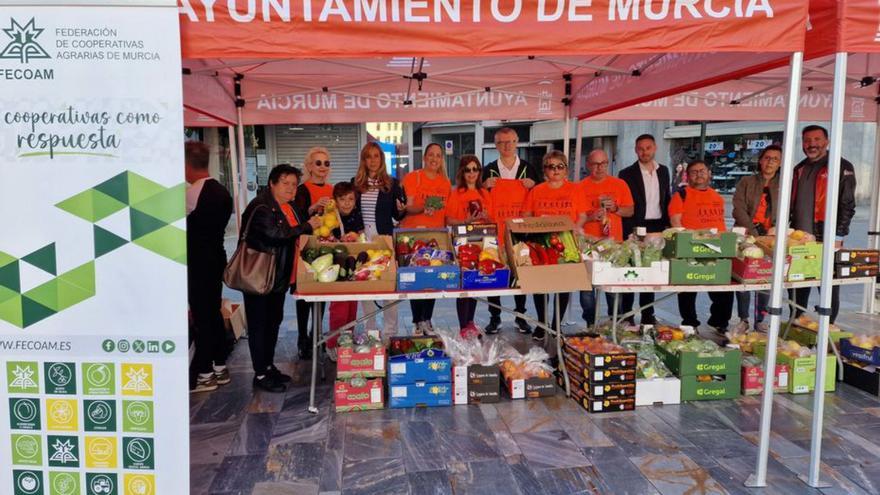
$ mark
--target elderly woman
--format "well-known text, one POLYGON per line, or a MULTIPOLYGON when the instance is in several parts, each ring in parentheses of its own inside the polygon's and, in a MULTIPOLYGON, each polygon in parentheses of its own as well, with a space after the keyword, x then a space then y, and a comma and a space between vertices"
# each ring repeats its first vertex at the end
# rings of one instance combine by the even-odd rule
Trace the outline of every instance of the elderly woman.
POLYGON ((256 197, 247 207, 242 216, 247 245, 251 248, 263 252, 274 252, 276 265, 275 286, 267 295, 244 294, 245 311, 248 327, 248 341, 254 372, 253 387, 270 392, 283 392, 290 377, 280 372, 273 362, 280 325, 282 321, 285 295, 290 285, 295 255, 295 245, 300 235, 309 234, 322 223, 318 217, 308 219, 291 204, 302 172, 286 163, 273 168, 269 176, 269 188, 256 197))
MULTIPOLYGON (((558 150, 552 150, 543 157, 542 164, 545 177, 545 182, 538 185, 531 189, 523 206, 523 215, 537 217, 558 215, 569 216, 576 225, 576 231, 582 230, 587 218, 588 205, 578 185, 568 180, 568 167, 567 158, 564 153, 558 150)), ((539 320, 546 323, 545 298, 544 294, 535 294, 534 299, 537 315, 539 320)), ((554 296, 559 298, 560 315, 565 312, 569 299, 569 293, 561 293, 554 296)), ((533 340, 542 341, 545 337, 545 331, 541 328, 536 328, 533 334, 533 340)), ((554 315, 552 322, 553 327, 557 332, 556 321, 558 315, 554 315)))
MULTIPOLYGON (((430 143, 424 151, 422 168, 409 174, 404 178, 403 186, 407 196, 406 211, 407 215, 400 224, 405 228, 422 228, 441 229, 445 228, 445 214, 446 206, 451 190, 451 184, 446 175, 444 164, 444 152, 442 146, 436 143, 430 143), (427 202, 428 198, 432 198, 431 207, 427 202)), ((434 333, 431 321, 435 299, 410 301, 416 335, 426 334, 433 335, 434 333)))
MULTIPOLYGON (((389 175, 386 168, 385 156, 378 143, 368 142, 361 150, 358 170, 352 181, 357 194, 358 208, 362 213, 366 236, 369 241, 379 235, 392 236, 395 223, 401 221, 406 213, 406 197, 399 181, 389 175)), ((398 315, 396 304, 383 312, 383 339, 387 340, 396 335, 398 315)), ((382 305, 385 301, 362 301, 362 308, 365 315, 373 312, 377 304, 382 305)), ((366 321, 365 326, 368 331, 377 329, 376 320, 374 316, 366 321)))
MULTIPOLYGON (((303 166, 307 173, 307 178, 297 187, 294 204, 299 211, 306 212, 307 216, 322 215, 324 208, 332 199, 333 188, 329 181, 330 171, 330 158, 329 151, 323 147, 313 147, 305 155, 303 166)), ((298 355, 301 360, 308 360, 312 358, 311 337, 309 331, 309 320, 312 304, 301 300, 297 299, 296 304, 298 336, 298 355)), ((320 317, 323 319, 325 303, 319 303, 320 317)))

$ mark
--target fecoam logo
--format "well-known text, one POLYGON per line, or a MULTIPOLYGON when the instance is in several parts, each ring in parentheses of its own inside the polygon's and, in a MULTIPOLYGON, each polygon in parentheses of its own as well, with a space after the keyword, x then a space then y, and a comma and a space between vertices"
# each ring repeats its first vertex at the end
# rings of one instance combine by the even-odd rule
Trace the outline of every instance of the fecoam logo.
MULTIPOLYGON (((18 60, 21 64, 26 64, 35 59, 50 59, 51 57, 46 51, 36 40, 45 29, 36 26, 34 17, 22 26, 15 18, 10 18, 10 27, 2 30, 11 39, 0 53, 0 59, 9 59, 18 60)), ((54 79, 54 69, 8 68, 0 68, 0 79, 11 80, 37 80, 54 79)))

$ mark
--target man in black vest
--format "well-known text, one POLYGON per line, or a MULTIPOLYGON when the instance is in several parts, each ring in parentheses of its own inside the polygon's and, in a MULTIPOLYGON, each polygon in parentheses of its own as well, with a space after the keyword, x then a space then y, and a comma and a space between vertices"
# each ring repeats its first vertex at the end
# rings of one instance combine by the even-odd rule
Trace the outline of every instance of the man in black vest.
MULTIPOLYGON (((628 218, 623 218, 623 230, 624 238, 635 232, 637 227, 645 227, 647 233, 659 233, 670 226, 668 207, 670 199, 670 174, 667 167, 655 162, 656 144, 654 137, 648 133, 638 136, 635 143, 635 151, 638 157, 636 162, 620 171, 618 177, 626 182, 629 187, 634 203, 634 215, 628 218)), ((621 300, 620 315, 632 309, 634 298, 633 294, 622 294, 621 300)), ((652 306, 641 311, 641 324, 655 324, 654 308, 652 306)), ((639 300, 641 306, 654 303, 654 293, 640 293, 639 300)))
POLYGON ((226 353, 224 347, 225 335, 224 324, 221 312, 222 277, 227 261, 224 246, 225 229, 233 209, 233 201, 226 188, 210 176, 208 169, 210 153, 208 146, 200 142, 186 142, 185 147, 185 175, 188 186, 186 194, 188 301, 196 331, 195 338, 195 354, 190 371, 190 388, 193 393, 215 390, 219 385, 230 383, 229 372, 225 365, 226 353))
MULTIPOLYGON (((483 169, 483 180, 486 187, 492 190, 499 179, 519 180, 524 188, 520 188, 524 199, 525 192, 543 180, 543 171, 533 166, 526 161, 519 158, 517 151, 518 135, 514 129, 507 127, 502 127, 495 132, 494 139, 496 148, 500 154, 499 159, 486 164, 483 169)), ((485 329, 486 334, 493 334, 499 332, 501 310, 490 305, 490 320, 485 329)), ((520 313, 526 313, 526 295, 514 296, 515 302, 515 310, 520 313)), ((497 221, 502 224, 511 215, 520 217, 522 212, 496 211, 497 221)), ((531 332, 531 326, 524 320, 517 318, 516 324, 520 333, 527 334, 531 332)), ((488 297, 488 301, 493 304, 500 305, 500 297, 488 297)))

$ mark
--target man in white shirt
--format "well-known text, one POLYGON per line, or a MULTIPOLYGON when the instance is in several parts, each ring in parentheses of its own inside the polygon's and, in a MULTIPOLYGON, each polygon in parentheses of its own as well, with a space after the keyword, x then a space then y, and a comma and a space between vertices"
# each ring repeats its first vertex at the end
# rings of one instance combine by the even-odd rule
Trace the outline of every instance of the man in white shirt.
MULTIPOLYGON (((667 167, 655 162, 656 144, 654 137, 649 134, 642 134, 635 141, 635 151, 638 157, 636 162, 620 171, 618 177, 626 182, 630 189, 634 203, 634 214, 628 218, 623 218, 623 234, 625 239, 639 227, 645 227, 647 233, 658 233, 669 227, 668 207, 670 199, 670 174, 667 167)), ((654 306, 641 310, 641 324, 655 324, 654 306)), ((624 294, 621 298, 620 314, 625 313, 632 309, 634 298, 632 294, 624 294)), ((640 307, 654 302, 654 293, 640 293, 640 307)))

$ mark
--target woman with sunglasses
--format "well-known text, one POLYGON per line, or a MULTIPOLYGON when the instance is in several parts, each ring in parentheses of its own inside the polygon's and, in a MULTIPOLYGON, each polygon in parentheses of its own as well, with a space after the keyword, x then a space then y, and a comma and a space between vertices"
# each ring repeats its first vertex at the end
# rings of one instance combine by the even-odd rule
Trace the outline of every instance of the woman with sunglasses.
MULTIPOLYGON (((460 159, 459 167, 456 176, 456 187, 452 190, 446 212, 446 220, 448 225, 455 225, 486 222, 490 222, 494 216, 494 209, 489 191, 483 187, 482 178, 482 169, 479 159, 474 155, 463 155, 460 159)), ((476 300, 472 298, 460 298, 456 300, 461 337, 470 338, 480 336, 481 332, 474 323, 474 318, 476 307, 476 300)))
MULTIPOLYGON (((406 214, 406 196, 398 180, 390 176, 387 171, 384 152, 376 142, 369 142, 361 149, 359 165, 356 175, 352 180, 357 196, 357 207, 362 213, 367 239, 372 240, 376 235, 392 236, 395 222, 400 222, 406 214)), ((397 333, 398 308, 395 304, 382 313, 383 325, 383 339, 387 341, 397 333)), ((385 301, 362 301, 362 309, 365 316, 375 311, 377 305, 384 305, 385 301)), ((368 331, 377 329, 376 317, 372 317, 365 322, 365 327, 368 331)))
MULTIPOLYGON (((564 153, 558 150, 552 150, 543 157, 542 163, 546 181, 532 188, 523 206, 523 215, 536 217, 543 216, 556 216, 560 215, 569 216, 576 225, 576 231, 580 231, 586 222, 588 206, 578 186, 568 180, 568 169, 567 158, 564 153)), ((534 300, 539 321, 546 322, 545 294, 534 294, 534 300)), ((561 293, 554 296, 559 298, 559 315, 554 314, 552 322, 553 328, 558 332, 556 325, 557 317, 565 312, 569 299, 569 293, 561 293)), ((536 328, 533 334, 533 340, 542 341, 545 337, 545 331, 541 328, 536 328)))
MULTIPOLYGON (((333 188, 329 182, 330 170, 330 158, 329 151, 323 147, 313 147, 305 155, 303 168, 307 172, 306 179, 297 188, 294 203, 295 208, 299 211, 307 212, 307 216, 322 215, 325 206, 331 201, 333 188)), ((312 359, 312 352, 311 337, 308 332, 310 311, 313 304, 297 299, 296 304, 298 335, 298 354, 300 359, 307 360, 312 359)), ((321 318, 323 318, 325 304, 319 304, 321 318)))
MULTIPOLYGON (((404 190, 407 196, 406 209, 407 216, 400 223, 401 228, 445 228, 445 213, 452 185, 446 175, 443 148, 438 143, 430 143, 424 150, 422 168, 406 175, 403 181, 404 190)), ((410 300, 413 317, 414 331, 415 335, 435 335, 431 322, 435 300, 410 300)))

